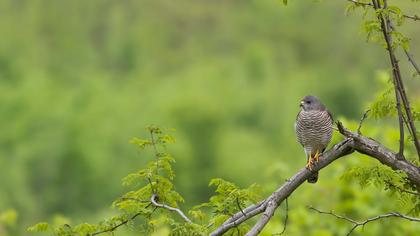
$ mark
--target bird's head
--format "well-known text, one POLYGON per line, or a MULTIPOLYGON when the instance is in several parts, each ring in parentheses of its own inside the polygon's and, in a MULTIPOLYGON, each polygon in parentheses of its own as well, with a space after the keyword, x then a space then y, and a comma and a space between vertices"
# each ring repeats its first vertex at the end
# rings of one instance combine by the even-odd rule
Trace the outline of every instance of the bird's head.
POLYGON ((325 107, 318 98, 314 96, 309 95, 307 96, 306 96, 301 100, 300 105, 301 109, 305 111, 323 110, 325 110, 325 107))

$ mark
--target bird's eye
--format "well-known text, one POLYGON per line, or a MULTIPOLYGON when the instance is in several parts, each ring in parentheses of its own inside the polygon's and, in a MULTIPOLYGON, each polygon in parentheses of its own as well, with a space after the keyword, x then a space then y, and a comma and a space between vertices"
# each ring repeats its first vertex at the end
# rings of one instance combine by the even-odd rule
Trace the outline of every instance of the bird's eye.
POLYGON ((308 104, 312 103, 310 101, 306 101, 307 105, 308 104))

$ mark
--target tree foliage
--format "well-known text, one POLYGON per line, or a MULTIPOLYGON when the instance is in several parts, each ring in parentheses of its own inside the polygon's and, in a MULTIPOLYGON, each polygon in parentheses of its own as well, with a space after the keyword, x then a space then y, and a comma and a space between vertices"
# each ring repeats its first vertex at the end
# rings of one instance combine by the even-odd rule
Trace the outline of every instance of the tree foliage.
MULTIPOLYGON (((83 223, 78 225, 66 224, 56 225, 52 223, 38 223, 27 230, 34 232, 45 232, 56 235, 93 235, 103 232, 113 232, 121 227, 127 226, 134 231, 146 234, 156 231, 160 228, 166 228, 174 235, 206 235, 217 227, 233 214, 252 204, 261 200, 261 190, 255 184, 245 189, 240 189, 234 184, 219 178, 211 180, 210 186, 216 188, 216 194, 211 197, 208 202, 192 207, 188 214, 194 223, 188 223, 177 213, 153 204, 151 199, 155 196, 157 203, 170 207, 179 209, 183 207, 184 198, 176 190, 174 181, 175 175, 173 168, 174 159, 166 149, 167 145, 174 143, 175 139, 164 130, 157 127, 149 127, 148 131, 151 136, 147 138, 135 138, 129 141, 140 149, 152 150, 154 159, 144 166, 145 168, 126 176, 123 180, 123 185, 130 190, 114 201, 112 207, 119 213, 97 224, 83 223)), ((417 190, 408 182, 403 174, 377 164, 362 168, 358 167, 348 170, 343 176, 343 180, 348 181, 356 179, 362 187, 368 188, 372 186, 381 190, 385 190, 393 199, 404 204, 409 213, 415 216, 419 214, 419 203, 418 196, 411 194, 417 190)), ((381 26, 377 16, 388 17, 399 26, 408 22, 403 10, 396 6, 389 6, 385 9, 376 10, 363 4, 356 4, 350 3, 346 11, 350 14, 360 9, 363 19, 362 28, 367 34, 367 40, 375 42, 382 46, 387 47, 381 32, 381 26)), ((210 118, 209 114, 214 111, 226 114, 216 108, 208 112, 198 112, 191 116, 186 115, 191 110, 182 108, 174 110, 174 114, 180 114, 185 115, 179 119, 190 126, 189 139, 196 140, 206 135, 195 133, 205 127, 210 127, 206 132, 211 135, 217 134, 217 130, 220 126, 215 119, 210 118), (203 116, 208 119, 202 121, 203 116)), ((368 116, 382 120, 397 117, 396 101, 393 95, 393 82, 391 76, 387 76, 387 82, 383 87, 383 92, 379 94, 374 102, 367 107, 371 110, 368 116)), ((234 123, 245 126, 250 123, 258 123, 262 129, 266 129, 267 115, 258 115, 248 111, 256 108, 246 97, 237 104, 247 104, 243 110, 231 107, 240 111, 238 117, 234 118, 234 123)), ((116 50, 121 57, 115 57, 116 63, 104 61, 100 63, 117 65, 111 69, 116 73, 120 71, 133 71, 132 66, 124 62, 122 55, 129 55, 133 46, 130 42, 126 42, 126 48, 120 51, 116 50)), ((266 56, 266 52, 255 53, 260 48, 256 47, 248 52, 252 56, 249 69, 256 77, 263 76, 265 70, 258 64, 259 58, 266 56)), ((393 38, 392 45, 393 50, 409 50, 409 37, 394 29, 391 33, 393 38)), ((164 51, 162 65, 170 65, 172 60, 177 61, 177 51, 164 51)), ((229 231, 229 233, 241 235, 248 231, 250 226, 244 223, 229 231)), ((407 159, 414 162, 415 152, 410 144, 405 142, 407 159)), ((258 140, 240 134, 234 133, 235 138, 249 140, 252 145, 258 145, 258 140)), ((413 116, 415 120, 420 120, 419 109, 413 106, 413 116)), ((386 137, 394 137, 395 129, 387 123, 387 128, 392 127, 386 137)), ((266 91, 275 86, 268 82, 262 90, 266 91)), ((62 72, 63 68, 52 64, 58 74, 62 72)), ((98 40, 96 47, 109 47, 98 40)), ((266 102, 272 108, 278 108, 278 104, 266 102)), ((152 70, 153 66, 147 64, 145 71, 152 70)), ((257 94, 263 101, 267 100, 263 94, 257 94)), ((78 147, 79 143, 70 143, 70 147, 78 147)), ((293 217, 302 216, 298 209, 293 217)), ((394 138, 387 145, 391 145, 399 138, 394 138)), ((174 70, 180 66, 167 66, 174 70)), ((206 105, 213 104, 204 99, 206 105)), ((364 4, 371 1, 359 1, 364 4)), ((413 136, 408 132, 408 139, 413 136)), ((298 227, 305 223, 298 222, 298 227)), ((270 34, 273 29, 268 26, 270 34)), ((112 47, 107 53, 113 52, 112 47)), ((153 47, 149 50, 159 50, 153 47)), ((273 140, 273 136, 266 139, 273 140)), ((286 5, 288 1, 282 1, 286 5)), ((255 80, 253 86, 257 85, 255 80)), ((217 74, 211 76, 221 76, 217 74)))
MULTIPOLYGON (((134 226, 136 220, 141 219, 142 223, 137 231, 144 234, 149 234, 153 232, 159 227, 165 226, 169 228, 171 235, 206 235, 221 224, 234 213, 244 207, 260 200, 259 188, 254 184, 245 189, 240 189, 234 184, 219 178, 211 180, 209 186, 216 186, 216 195, 212 196, 209 201, 194 207, 187 213, 198 223, 194 223, 178 217, 165 208, 154 203, 152 198, 161 204, 174 208, 179 208, 184 199, 175 189, 173 182, 175 175, 171 166, 175 161, 171 155, 165 151, 167 145, 175 143, 175 138, 171 135, 164 132, 168 130, 153 126, 146 128, 151 136, 147 139, 134 138, 129 142, 135 145, 141 150, 149 148, 154 150, 154 160, 149 162, 145 168, 130 174, 123 178, 122 182, 124 186, 132 189, 113 202, 112 207, 116 209, 121 213, 97 224, 84 223, 73 226, 67 224, 55 227, 45 222, 42 222, 28 228, 29 232, 48 232, 60 236, 70 236, 95 235, 112 232, 125 225, 134 226)), ((250 228, 244 224, 237 227, 234 231, 243 234, 250 228)))

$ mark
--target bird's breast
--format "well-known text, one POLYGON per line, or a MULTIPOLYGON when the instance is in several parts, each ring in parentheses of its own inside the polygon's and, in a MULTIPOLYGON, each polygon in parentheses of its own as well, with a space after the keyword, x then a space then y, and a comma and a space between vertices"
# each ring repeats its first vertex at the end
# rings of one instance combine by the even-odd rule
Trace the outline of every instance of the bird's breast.
POLYGON ((333 121, 327 111, 301 111, 298 116, 296 121, 295 128, 296 133, 298 141, 309 151, 313 150, 317 150, 321 151, 327 146, 331 139, 332 135, 332 125, 333 121))

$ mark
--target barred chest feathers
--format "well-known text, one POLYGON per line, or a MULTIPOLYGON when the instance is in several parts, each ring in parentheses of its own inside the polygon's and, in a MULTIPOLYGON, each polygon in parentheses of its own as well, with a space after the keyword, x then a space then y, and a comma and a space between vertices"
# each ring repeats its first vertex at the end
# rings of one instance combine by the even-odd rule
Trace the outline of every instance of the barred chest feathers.
POLYGON ((304 147, 307 154, 314 153, 317 151, 321 153, 327 146, 331 139, 332 135, 332 124, 333 122, 330 115, 327 110, 319 111, 320 110, 306 111, 302 110, 298 115, 295 125, 295 130, 299 143, 304 147))

